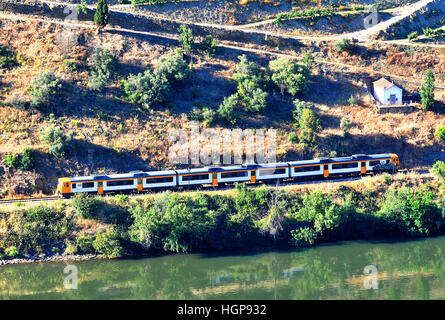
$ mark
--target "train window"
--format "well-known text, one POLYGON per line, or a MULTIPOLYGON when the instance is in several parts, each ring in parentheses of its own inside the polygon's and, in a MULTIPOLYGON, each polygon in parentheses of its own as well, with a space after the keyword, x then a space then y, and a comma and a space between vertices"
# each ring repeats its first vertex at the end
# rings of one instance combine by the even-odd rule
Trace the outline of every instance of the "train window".
POLYGON ((74 189, 76 189, 76 184, 74 182, 72 185, 73 190, 74 189))
POLYGON ((280 169, 270 168, 272 169, 259 170, 259 175, 262 176, 269 175, 273 175, 284 174, 286 171, 286 169, 280 169))
POLYGON ((123 180, 111 181, 107 181, 106 184, 108 186, 123 186, 134 185, 134 181, 133 179, 131 180, 123 180))
POLYGON ((209 175, 207 174, 203 174, 201 175, 188 175, 182 176, 182 181, 190 181, 205 180, 209 179, 209 175))
POLYGON ((164 177, 162 178, 158 178, 148 179, 146 180, 148 184, 155 183, 168 183, 173 182, 173 177, 164 177))
POLYGON ((369 166, 377 166, 375 165, 380 164, 380 161, 369 161, 369 166))
POLYGON ((82 183, 82 188, 90 188, 94 187, 94 182, 90 182, 86 183, 82 183))
POLYGON ((333 164, 332 167, 332 169, 341 169, 342 167, 342 165, 340 164, 333 164))
POLYGON ((98 187, 101 188, 103 187, 103 182, 101 181, 99 182, 98 183, 98 187))
POLYGON ((247 170, 242 172, 229 172, 221 173, 221 178, 227 178, 242 177, 246 177, 248 174, 247 170))

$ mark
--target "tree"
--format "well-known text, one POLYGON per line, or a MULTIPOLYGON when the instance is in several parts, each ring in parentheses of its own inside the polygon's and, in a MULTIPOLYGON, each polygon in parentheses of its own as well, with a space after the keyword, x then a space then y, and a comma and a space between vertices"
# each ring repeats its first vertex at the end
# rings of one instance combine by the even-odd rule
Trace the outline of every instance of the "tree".
POLYGON ((334 49, 339 52, 344 51, 350 52, 351 51, 354 49, 354 45, 351 43, 349 39, 343 38, 334 43, 334 49))
POLYGON ((296 125, 299 126, 299 125, 303 110, 306 109, 312 109, 313 105, 307 102, 297 99, 293 100, 293 102, 295 108, 293 111, 293 117, 296 122, 296 125))
POLYGON ((155 73, 160 74, 164 74, 167 80, 171 83, 177 83, 184 82, 190 75, 191 71, 189 65, 185 62, 183 58, 180 49, 176 52, 172 51, 166 55, 160 58, 158 67, 155 69, 155 73))
POLYGON ((237 58, 241 61, 236 65, 236 69, 233 75, 233 79, 239 84, 244 82, 246 80, 253 82, 257 87, 264 88, 266 81, 264 74, 259 65, 254 62, 248 60, 247 56, 244 54, 237 58))
POLYGON ((186 54, 190 54, 192 47, 194 43, 194 39, 192 34, 192 30, 184 25, 180 25, 178 29, 179 35, 179 42, 181 43, 183 52, 186 54))
POLYGON ((217 112, 222 119, 232 124, 234 124, 238 121, 239 115, 237 111, 238 97, 236 93, 228 97, 225 97, 222 103, 219 107, 217 112))
POLYGON ((89 65, 90 69, 89 83, 88 84, 91 89, 98 91, 100 91, 104 89, 110 79, 116 63, 114 56, 110 53, 109 49, 94 48, 96 49, 91 57, 91 60, 89 65))
POLYGON ((298 64, 283 57, 281 57, 275 60, 274 60, 269 63, 269 70, 272 76, 271 77, 273 83, 280 88, 281 93, 284 94, 285 89, 292 95, 302 92, 306 91, 310 74, 309 70, 306 66, 298 64))
POLYGON ((439 125, 436 127, 435 134, 434 134, 437 139, 441 141, 445 141, 445 127, 440 125, 439 125))
POLYGON ((106 0, 98 0, 97 7, 94 17, 94 20, 95 24, 102 28, 105 27, 108 23, 109 18, 108 5, 106 0))
POLYGON ((244 106, 245 110, 252 113, 259 113, 265 110, 267 103, 267 99, 268 93, 262 90, 258 85, 258 84, 251 80, 245 79, 244 81, 238 84, 238 94, 242 101, 244 106))
POLYGON ((434 82, 435 80, 434 75, 432 69, 428 69, 426 75, 426 79, 425 84, 420 86, 420 92, 422 108, 424 110, 428 110, 432 108, 434 104, 434 82))
POLYGON ((210 35, 207 35, 207 36, 203 38, 199 45, 201 51, 208 57, 212 57, 215 53, 216 51, 216 47, 218 43, 219 42, 210 35))
POLYGON ((137 75, 129 75, 122 83, 122 88, 126 100, 132 103, 139 105, 144 109, 147 110, 153 107, 153 105, 163 103, 170 95, 170 87, 167 79, 164 73, 156 73, 150 70, 146 70, 144 73, 140 73, 137 75))
POLYGON ((353 127, 353 123, 347 118, 343 117, 340 122, 340 127, 343 131, 343 132, 345 136, 352 127, 353 127))
POLYGON ((445 180, 445 162, 441 161, 436 161, 434 165, 433 166, 432 172, 444 180, 445 180))
POLYGON ((417 39, 419 35, 417 31, 415 31, 411 32, 408 36, 408 40, 411 41, 415 40, 417 39))
POLYGON ((301 142, 311 145, 315 143, 316 138, 316 134, 321 128, 320 121, 312 110, 305 108, 307 109, 303 109, 303 110, 299 124, 299 126, 301 129, 299 137, 301 142))

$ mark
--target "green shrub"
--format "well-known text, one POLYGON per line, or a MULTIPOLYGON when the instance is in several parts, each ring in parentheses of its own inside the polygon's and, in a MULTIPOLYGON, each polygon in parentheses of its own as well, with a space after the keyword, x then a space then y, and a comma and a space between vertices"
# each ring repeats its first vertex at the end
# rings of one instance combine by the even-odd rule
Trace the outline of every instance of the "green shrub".
POLYGON ((111 77, 116 63, 115 59, 108 49, 94 48, 96 49, 91 57, 89 65, 90 71, 89 80, 88 85, 92 90, 99 91, 103 90, 107 85, 111 77))
POLYGON ((304 228, 300 228, 295 230, 291 230, 290 232, 291 238, 291 243, 295 246, 300 247, 304 247, 309 246, 314 244, 316 239, 317 239, 317 233, 313 228, 305 227, 304 228))
POLYGON ((212 35, 207 35, 207 36, 203 38, 199 45, 200 49, 207 57, 211 57, 215 54, 218 41, 211 36, 212 35))
POLYGON ((192 30, 184 25, 180 25, 178 29, 179 35, 179 42, 181 43, 183 52, 186 54, 190 54, 191 52, 192 46, 194 43, 194 38, 192 34, 192 30))
POLYGON ((54 128, 47 128, 45 131, 41 132, 41 136, 40 140, 44 143, 49 144, 49 153, 57 157, 64 157, 67 155, 70 142, 72 141, 72 137, 68 137, 63 134, 62 130, 54 128))
POLYGON ((253 87, 264 88, 265 84, 266 84, 267 80, 264 75, 264 74, 259 65, 254 62, 248 60, 247 56, 244 54, 237 58, 241 61, 236 65, 236 69, 233 75, 233 78, 239 85, 247 80, 253 83, 253 87))
POLYGON ((140 73, 137 75, 130 75, 127 79, 123 80, 122 89, 125 96, 125 99, 131 103, 139 105, 144 110, 150 110, 154 105, 163 103, 170 95, 170 87, 165 74, 154 73, 150 70, 146 70, 144 73, 140 73))
POLYGON ((245 110, 252 113, 260 113, 266 110, 268 93, 262 90, 258 85, 258 84, 253 81, 247 79, 242 82, 238 84, 238 96, 241 100, 245 110))
POLYGON ((211 108, 203 108, 202 112, 202 116, 204 120, 204 125, 208 126, 216 122, 218 117, 218 113, 211 108))
POLYGON ((239 117, 238 109, 237 104, 238 106, 238 94, 234 94, 228 97, 225 97, 222 103, 219 107, 217 111, 221 119, 222 119, 232 124, 234 124, 238 121, 239 117))
POLYGON ((98 0, 97 5, 96 12, 95 10, 94 20, 95 24, 99 26, 99 27, 103 27, 107 25, 108 24, 109 16, 109 12, 108 5, 106 0, 98 0))
POLYGON ((120 194, 116 194, 114 197, 114 198, 117 202, 121 204, 125 204, 127 203, 129 199, 128 195, 120 194))
POLYGON ((438 125, 436 128, 435 132, 434 134, 437 139, 441 141, 444 141, 445 139, 445 126, 438 125))
POLYGON ((350 52, 354 49, 354 45, 351 43, 349 39, 343 38, 334 43, 334 48, 335 50, 340 52, 343 51, 350 52))
POLYGON ((20 168, 28 171, 33 169, 34 167, 34 155, 33 151, 29 148, 27 148, 27 147, 23 149, 20 161, 20 168))
POLYGON ((313 109, 313 105, 307 102, 298 99, 294 99, 293 102, 294 107, 295 107, 293 111, 293 117, 297 125, 299 125, 302 115, 304 109, 308 109, 312 110, 313 109))
POLYGON ((74 196, 72 202, 72 206, 76 215, 82 218, 87 219, 92 219, 97 218, 97 216, 101 202, 96 196, 91 195, 84 193, 79 193, 74 196))
POLYGON ((342 129, 344 133, 346 133, 354 126, 352 122, 347 118, 343 117, 340 122, 340 128, 342 129))
POLYGON ((102 254, 109 258, 114 258, 119 257, 123 254, 123 249, 120 243, 118 234, 115 227, 111 227, 104 231, 102 230, 97 233, 93 242, 93 246, 94 250, 101 254, 102 254))
POLYGON ((417 31, 415 31, 411 32, 408 36, 408 40, 411 41, 417 39, 419 35, 417 31))
POLYGON ((13 168, 18 168, 20 164, 20 160, 18 156, 15 154, 6 154, 5 157, 5 162, 8 167, 13 168))
POLYGON ((438 176, 445 180, 445 162, 441 161, 436 161, 433 166, 432 172, 438 176))
POLYGON ((269 66, 269 71, 271 75, 271 79, 274 84, 279 88, 282 94, 284 94, 284 89, 292 95, 296 95, 298 93, 306 91, 310 74, 310 70, 306 66, 298 64, 283 57, 278 58, 278 59, 270 61, 269 66))
POLYGON ((14 258, 18 256, 20 253, 18 249, 14 246, 11 246, 5 249, 5 255, 10 258, 14 258))
POLYGON ((441 212, 434 200, 434 196, 433 192, 419 190, 415 191, 407 187, 402 187, 396 191, 388 190, 387 194, 378 213, 378 217, 385 219, 387 223, 392 229, 408 235, 421 236, 433 235, 437 233, 443 223, 441 212))
POLYGON ((354 96, 354 95, 351 94, 347 101, 351 106, 355 105, 356 104, 356 100, 354 96))
POLYGON ((298 142, 298 138, 296 134, 292 132, 293 133, 289 133, 288 137, 288 141, 293 143, 297 143, 298 142))
POLYGON ((146 249, 163 250, 177 252, 184 252, 197 249, 202 245, 201 241, 205 240, 209 236, 210 232, 214 227, 215 221, 208 209, 204 199, 194 199, 190 197, 184 197, 177 194, 165 193, 164 195, 155 199, 150 207, 146 210, 138 205, 130 210, 134 219, 134 222, 130 230, 132 240, 138 242, 146 249))
POLYGON ((18 64, 16 59, 14 53, 11 51, 6 47, 2 45, 0 45, 0 68, 10 69, 17 65, 18 64))
POLYGON ((155 73, 164 75, 165 77, 171 84, 184 82, 190 75, 191 71, 189 66, 184 60, 180 51, 176 52, 172 52, 160 58, 159 65, 155 70, 155 73))
POLYGON ((76 244, 78 249, 81 253, 86 254, 90 254, 95 253, 95 250, 93 246, 93 241, 94 243, 95 238, 94 236, 83 233, 76 239, 76 244))
POLYGON ((32 98, 31 106, 35 107, 46 106, 50 104, 54 95, 60 94, 62 86, 59 79, 51 72, 41 72, 37 77, 32 80, 32 88, 29 92, 32 98))
POLYGON ((310 50, 304 52, 302 58, 301 57, 300 63, 305 66, 309 69, 311 69, 314 62, 314 58, 310 50))

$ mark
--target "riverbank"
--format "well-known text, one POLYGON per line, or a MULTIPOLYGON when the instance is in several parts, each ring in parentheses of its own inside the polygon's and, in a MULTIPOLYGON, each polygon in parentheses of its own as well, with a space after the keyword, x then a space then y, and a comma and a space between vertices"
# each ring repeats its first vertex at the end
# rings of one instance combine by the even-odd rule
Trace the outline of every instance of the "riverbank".
POLYGON ((262 187, 253 189, 240 184, 233 190, 214 192, 175 193, 167 192, 130 198, 124 194, 105 198, 82 195, 70 200, 62 200, 38 206, 9 208, 0 213, 0 264, 24 263, 50 261, 74 261, 101 258, 134 257, 186 252, 215 252, 275 246, 284 248, 295 247, 307 247, 328 242, 348 240, 375 239, 395 236, 409 238, 445 235, 445 205, 444 186, 442 180, 432 175, 400 174, 392 176, 385 174, 346 183, 307 185, 284 188, 262 187))

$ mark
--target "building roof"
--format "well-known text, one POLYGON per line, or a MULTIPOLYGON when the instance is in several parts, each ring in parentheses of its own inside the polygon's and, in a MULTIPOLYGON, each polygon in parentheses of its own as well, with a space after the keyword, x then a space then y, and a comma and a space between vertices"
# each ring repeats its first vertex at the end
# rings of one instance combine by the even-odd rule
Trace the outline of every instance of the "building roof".
POLYGON ((383 88, 381 89, 386 90, 394 86, 395 86, 395 84, 391 82, 384 78, 382 78, 374 82, 373 83, 375 87, 383 88))

